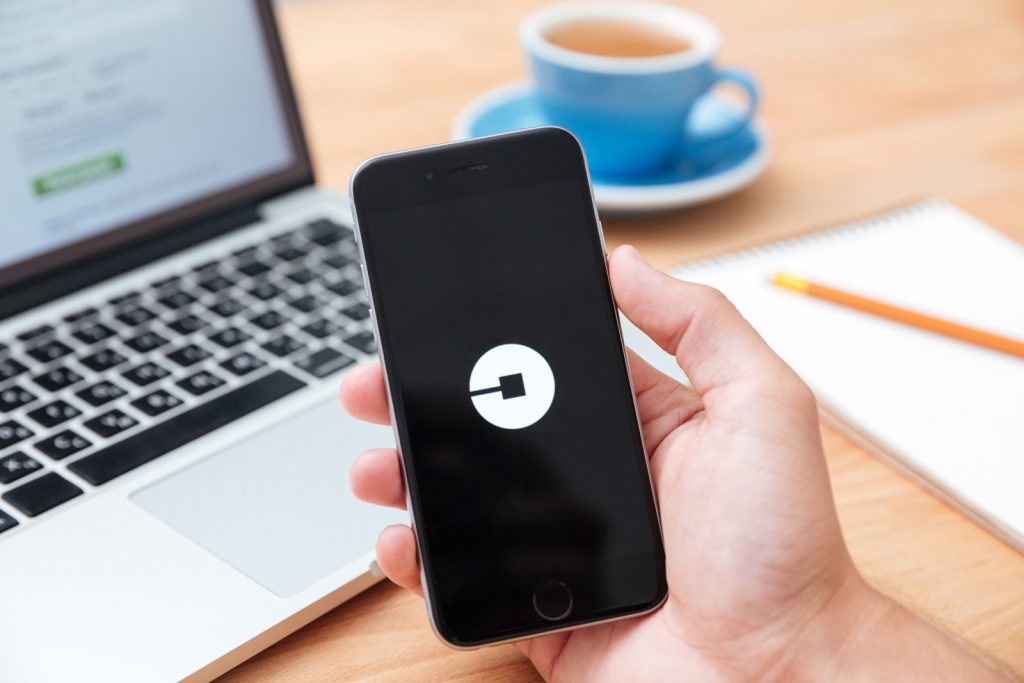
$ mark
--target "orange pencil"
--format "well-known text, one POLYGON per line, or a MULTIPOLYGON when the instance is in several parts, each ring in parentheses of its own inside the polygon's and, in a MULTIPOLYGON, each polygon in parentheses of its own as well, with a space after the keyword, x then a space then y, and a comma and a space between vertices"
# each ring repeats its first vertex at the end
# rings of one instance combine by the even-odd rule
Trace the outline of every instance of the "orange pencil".
POLYGON ((1024 359, 1024 341, 1014 339, 899 307, 816 283, 788 273, 780 272, 773 275, 772 282, 777 286, 901 323, 933 332, 1019 357, 1024 359))

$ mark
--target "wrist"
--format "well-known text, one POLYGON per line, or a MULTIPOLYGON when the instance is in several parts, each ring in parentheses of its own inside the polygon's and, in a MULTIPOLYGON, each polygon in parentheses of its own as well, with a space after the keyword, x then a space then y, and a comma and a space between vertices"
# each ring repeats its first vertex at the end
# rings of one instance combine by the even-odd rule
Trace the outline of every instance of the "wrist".
POLYGON ((897 605, 868 584, 857 572, 853 571, 843 586, 807 627, 791 652, 790 667, 784 678, 797 681, 833 681, 858 680, 866 648, 870 648, 873 641, 892 628, 897 605))
POLYGON ((857 658, 856 651, 862 647, 869 633, 887 619, 891 601, 867 584, 851 564, 830 590, 812 603, 799 619, 791 620, 787 635, 779 639, 784 643, 772 666, 756 678, 761 680, 782 681, 836 681, 848 679, 848 660, 857 658))
POLYGON ((789 681, 875 681, 879 680, 986 681, 1015 680, 994 668, 964 644, 867 584, 854 570, 851 576, 795 641, 787 653, 777 679, 789 681))

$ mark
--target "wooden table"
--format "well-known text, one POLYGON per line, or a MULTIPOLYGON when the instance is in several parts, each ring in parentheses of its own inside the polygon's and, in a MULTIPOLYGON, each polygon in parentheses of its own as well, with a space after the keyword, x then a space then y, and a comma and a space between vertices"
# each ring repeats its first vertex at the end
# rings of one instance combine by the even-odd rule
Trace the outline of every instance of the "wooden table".
MULTIPOLYGON (((745 191, 699 208, 630 221, 604 221, 609 245, 630 241, 661 265, 798 232, 926 195, 941 195, 1024 242, 1024 5, 1018 0, 858 0, 822 2, 818 0, 694 0, 685 4, 719 23, 725 38, 723 62, 745 65, 760 75, 764 91, 763 116, 774 136, 774 156, 765 175, 745 191)), ((320 183, 344 189, 354 165, 372 154, 446 140, 454 116, 466 101, 490 87, 524 76, 516 35, 517 22, 538 0, 298 0, 282 4, 279 13, 320 183)), ((822 431, 843 529, 857 564, 878 586, 1024 674, 1024 558, 830 430, 822 431)), ((529 664, 510 645, 463 653, 445 648, 430 632, 421 600, 383 583, 304 628, 226 675, 226 681, 395 680, 535 680, 529 664)))

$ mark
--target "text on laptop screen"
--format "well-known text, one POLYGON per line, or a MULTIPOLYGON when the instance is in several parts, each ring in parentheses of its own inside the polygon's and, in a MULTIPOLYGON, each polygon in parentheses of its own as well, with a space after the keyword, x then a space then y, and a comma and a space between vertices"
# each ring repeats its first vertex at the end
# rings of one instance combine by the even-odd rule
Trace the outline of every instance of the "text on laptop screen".
POLYGON ((0 4, 0 269, 214 194, 288 167, 295 156, 256 7, 250 0, 90 0, 3 0, 0 4))

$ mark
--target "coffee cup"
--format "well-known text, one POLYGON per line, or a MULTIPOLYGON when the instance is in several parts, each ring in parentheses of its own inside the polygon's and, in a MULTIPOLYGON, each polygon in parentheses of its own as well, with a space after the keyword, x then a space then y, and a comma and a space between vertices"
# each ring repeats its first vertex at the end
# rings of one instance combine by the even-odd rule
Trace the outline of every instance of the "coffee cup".
POLYGON ((742 69, 718 67, 714 62, 722 39, 712 22, 690 11, 660 3, 621 2, 568 2, 547 6, 527 16, 520 26, 520 38, 533 78, 539 103, 548 123, 565 127, 580 139, 592 170, 607 176, 635 176, 654 171, 681 157, 705 157, 749 125, 758 107, 758 88, 753 77, 742 69), (692 125, 691 117, 695 104, 718 84, 729 82, 745 93, 746 107, 724 125, 710 130, 692 125))

